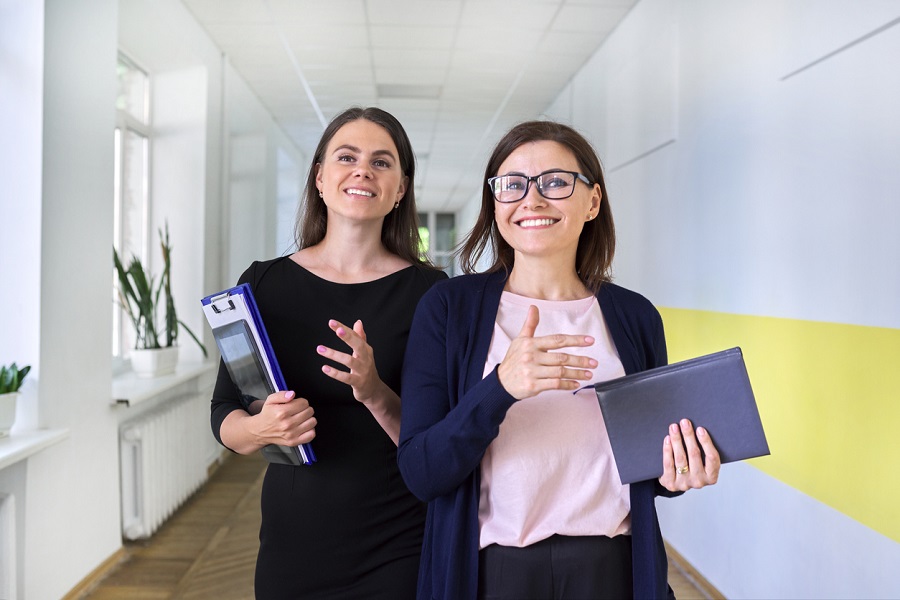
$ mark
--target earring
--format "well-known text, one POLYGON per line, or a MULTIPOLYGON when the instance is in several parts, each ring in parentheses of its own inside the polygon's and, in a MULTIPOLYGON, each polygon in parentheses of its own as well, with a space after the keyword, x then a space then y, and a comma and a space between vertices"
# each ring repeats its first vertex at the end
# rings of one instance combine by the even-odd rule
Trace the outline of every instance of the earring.
POLYGON ((400 205, 400 203, 398 200, 394 205, 393 209, 398 209, 400 205))
POLYGON ((318 194, 320 198, 321 198, 325 197, 323 196, 323 192, 321 191, 319 191, 318 194))
POLYGON ((593 214, 588 214, 586 220, 590 221, 591 220, 595 217, 594 216, 593 214))

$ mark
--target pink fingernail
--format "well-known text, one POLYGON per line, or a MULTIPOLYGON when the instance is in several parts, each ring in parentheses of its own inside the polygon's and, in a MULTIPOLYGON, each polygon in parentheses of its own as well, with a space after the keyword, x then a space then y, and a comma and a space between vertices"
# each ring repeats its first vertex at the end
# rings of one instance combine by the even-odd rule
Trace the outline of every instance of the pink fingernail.
POLYGON ((295 397, 295 392, 293 391, 287 391, 285 394, 285 398, 289 400, 295 397))
POLYGON ((585 343, 589 344, 593 344, 594 342, 594 338, 590 336, 585 336, 584 341, 585 339, 585 343))
POLYGON ((325 365, 323 365, 322 370, 325 374, 330 373, 331 369, 329 366, 325 365))
POLYGON ((324 354, 327 350, 325 346, 320 345, 318 346, 317 347, 317 352, 321 354, 324 354))

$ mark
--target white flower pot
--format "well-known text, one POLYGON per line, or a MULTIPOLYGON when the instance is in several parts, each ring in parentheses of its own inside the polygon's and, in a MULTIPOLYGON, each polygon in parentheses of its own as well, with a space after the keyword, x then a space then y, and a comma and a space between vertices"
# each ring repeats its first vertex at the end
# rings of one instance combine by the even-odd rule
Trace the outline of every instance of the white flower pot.
POLYGON ((12 393, 0 394, 0 438, 8 436, 15 421, 17 401, 21 392, 10 392, 12 393))
POLYGON ((170 374, 174 373, 177 364, 178 354, 178 347, 174 346, 172 347, 153 349, 135 349, 131 351, 131 363, 132 369, 138 377, 147 378, 170 374))

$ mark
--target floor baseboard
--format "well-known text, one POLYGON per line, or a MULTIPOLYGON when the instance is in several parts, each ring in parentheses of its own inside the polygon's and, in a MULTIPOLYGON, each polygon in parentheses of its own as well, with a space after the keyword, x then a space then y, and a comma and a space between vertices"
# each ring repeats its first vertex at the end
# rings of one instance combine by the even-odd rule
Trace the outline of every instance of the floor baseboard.
POLYGON ((706 596, 707 600, 725 600, 725 596, 707 580, 681 555, 667 542, 665 542, 666 551, 673 566, 687 579, 706 596))
POLYGON ((124 546, 120 548, 89 574, 68 593, 61 600, 79 600, 85 597, 91 591, 110 573, 123 562, 127 559, 128 555, 127 549, 124 546))

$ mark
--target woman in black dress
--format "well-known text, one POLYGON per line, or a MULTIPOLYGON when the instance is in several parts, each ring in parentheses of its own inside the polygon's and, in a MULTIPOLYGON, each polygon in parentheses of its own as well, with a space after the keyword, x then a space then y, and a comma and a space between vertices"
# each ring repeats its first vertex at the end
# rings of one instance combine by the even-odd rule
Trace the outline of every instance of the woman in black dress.
POLYGON ((226 370, 221 366, 212 402, 212 430, 221 444, 238 453, 249 454, 268 444, 292 446, 313 441, 318 462, 310 466, 269 465, 262 490, 262 522, 255 580, 256 598, 357 598, 394 600, 414 597, 425 513, 424 506, 409 493, 399 474, 395 458, 400 425, 400 370, 413 313, 420 296, 435 282, 447 276, 418 257, 419 240, 414 197, 414 155, 405 131, 393 116, 377 108, 353 108, 336 117, 324 131, 310 166, 303 212, 297 228, 298 251, 290 256, 252 264, 239 280, 250 284, 289 390, 276 393, 244 410, 226 370))

